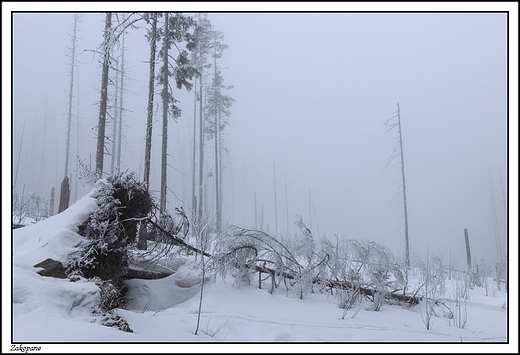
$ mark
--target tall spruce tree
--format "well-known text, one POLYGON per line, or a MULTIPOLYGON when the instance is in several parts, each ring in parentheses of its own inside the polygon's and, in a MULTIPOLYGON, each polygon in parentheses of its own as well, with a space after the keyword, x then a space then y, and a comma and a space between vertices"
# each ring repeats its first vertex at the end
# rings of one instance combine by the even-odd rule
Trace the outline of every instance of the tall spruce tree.
POLYGON ((156 53, 158 36, 157 29, 158 13, 145 13, 143 16, 150 25, 150 29, 148 31, 146 36, 150 44, 149 76, 148 91, 148 99, 146 127, 145 144, 144 181, 149 188, 150 165, 151 159, 152 132, 153 124, 153 106, 154 98, 155 76, 156 53))
POLYGON ((207 132, 214 138, 215 156, 215 196, 216 228, 219 233, 222 227, 222 138, 221 133, 229 122, 224 118, 230 116, 230 107, 235 100, 229 96, 223 94, 224 90, 228 90, 233 88, 233 86, 224 86, 222 72, 217 65, 217 59, 221 58, 224 51, 228 46, 223 43, 223 34, 219 31, 212 31, 213 39, 212 49, 213 65, 213 76, 212 85, 209 90, 207 110, 208 114, 208 123, 207 132))
POLYGON ((171 14, 165 12, 162 33, 163 43, 159 55, 162 60, 160 71, 158 75, 158 80, 163 88, 161 94, 163 109, 163 117, 161 175, 160 210, 163 214, 166 210, 167 170, 167 164, 168 117, 170 116, 175 120, 180 117, 181 111, 173 94, 169 82, 170 76, 174 79, 177 89, 185 88, 190 91, 193 85, 190 81, 197 73, 197 69, 193 67, 188 58, 188 52, 194 50, 196 46, 196 38, 193 32, 195 26, 195 22, 193 18, 179 13, 171 14), (177 50, 177 56, 174 58, 170 52, 169 52, 174 46, 177 50), (181 48, 183 44, 185 48, 181 48))
POLYGON ((205 75, 205 71, 211 68, 212 64, 208 61, 211 49, 212 41, 212 27, 210 22, 207 17, 207 14, 200 14, 199 12, 195 30, 196 42, 196 46, 191 55, 191 59, 192 65, 198 70, 198 92, 195 93, 195 111, 197 106, 197 100, 199 105, 199 123, 198 127, 199 131, 199 147, 198 192, 198 198, 195 190, 196 180, 195 171, 196 141, 195 137, 196 119, 196 114, 194 118, 194 142, 193 180, 193 195, 192 199, 193 205, 193 218, 195 226, 194 231, 197 237, 202 226, 204 199, 204 151, 205 119, 203 94, 205 85, 203 79, 205 75))

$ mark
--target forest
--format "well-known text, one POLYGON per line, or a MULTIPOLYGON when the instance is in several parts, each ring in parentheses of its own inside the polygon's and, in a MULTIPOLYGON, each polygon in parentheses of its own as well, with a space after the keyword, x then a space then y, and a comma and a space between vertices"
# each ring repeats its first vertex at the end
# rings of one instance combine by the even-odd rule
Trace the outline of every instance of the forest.
MULTIPOLYGON (((380 311, 385 306, 419 310, 425 330, 432 330, 435 318, 443 318, 458 329, 468 328, 466 303, 477 288, 490 297, 509 292, 508 183, 504 129, 508 118, 475 120, 468 133, 465 119, 459 122, 460 106, 485 94, 475 90, 459 103, 446 103, 447 121, 418 120, 422 110, 431 110, 432 118, 445 113, 432 102, 418 110, 428 92, 413 94, 404 83, 397 85, 396 93, 373 105, 381 93, 362 86, 368 74, 379 88, 392 86, 393 77, 379 82, 384 75, 371 67, 372 54, 351 60, 355 65, 340 64, 341 84, 325 69, 336 54, 328 53, 326 40, 299 33, 295 40, 289 37, 291 29, 277 33, 265 28, 266 42, 248 40, 274 54, 273 59, 261 51, 242 61, 232 56, 249 50, 233 46, 239 36, 224 31, 226 21, 216 13, 151 12, 53 13, 71 23, 65 30, 68 43, 61 43, 62 55, 60 105, 46 103, 28 111, 23 92, 22 47, 16 34, 27 14, 14 14, 13 59, 12 209, 11 214, 13 245, 26 236, 25 229, 69 212, 74 205, 93 200, 95 204, 73 218, 78 242, 56 259, 70 282, 95 282, 100 292, 95 307, 103 325, 131 333, 131 326, 117 311, 126 308, 134 280, 165 279, 176 274, 164 266, 179 259, 194 269, 199 298, 195 336, 199 332, 205 286, 219 277, 237 288, 252 287, 301 300, 320 294, 333 298, 344 320, 347 312, 380 311), (319 56, 321 63, 311 69, 304 58, 310 53, 319 56), (276 59, 276 47, 280 58, 297 51, 293 60, 276 59), (302 49, 313 39, 316 48, 307 52, 302 49), (254 72, 239 68, 251 62, 254 72), (268 82, 257 92, 250 89, 263 83, 268 82), (457 140, 464 133, 468 144, 457 140), (434 141, 431 133, 444 134, 434 141)), ((440 80, 473 87, 469 74, 448 67, 448 72, 462 79, 428 79, 440 88, 450 86, 440 80)), ((262 14, 228 14, 230 24, 238 18, 237 28, 262 22, 262 14)), ((299 24, 298 14, 286 14, 272 21, 277 24, 299 24)), ((466 52, 448 52, 457 63, 475 52, 470 43, 466 52)), ((506 81, 491 69, 489 91, 506 81)), ((372 39, 384 54, 394 55, 376 36, 372 39)), ((479 62, 473 70, 493 67, 490 60, 479 62)), ((414 70, 396 65, 398 76, 414 70)), ((421 48, 423 42, 411 38, 412 48, 421 48)), ((494 104, 495 96, 478 104, 494 104)), ((502 18, 486 18, 493 25, 502 18)), ((489 113, 488 105, 475 110, 489 113)), ((502 104, 496 117, 507 111, 502 104)), ((435 26, 451 20, 441 18, 435 26)))

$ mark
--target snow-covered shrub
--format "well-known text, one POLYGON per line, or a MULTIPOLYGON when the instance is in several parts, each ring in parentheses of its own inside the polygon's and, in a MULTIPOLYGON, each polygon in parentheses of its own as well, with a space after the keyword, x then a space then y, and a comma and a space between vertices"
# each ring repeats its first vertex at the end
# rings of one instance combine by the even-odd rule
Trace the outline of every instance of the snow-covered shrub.
MULTIPOLYGON (((409 284, 409 271, 408 267, 404 261, 397 261, 392 264, 391 272, 395 280, 395 284, 398 289, 393 292, 402 291, 403 296, 407 295, 409 284)), ((402 302, 403 307, 408 307, 411 305, 406 302, 402 302)))
MULTIPOLYGON (((233 285, 237 287, 250 284, 255 270, 256 259, 258 254, 258 252, 254 244, 247 244, 245 243, 239 246, 232 246, 230 245, 228 250, 215 254, 210 261, 209 269, 213 270, 223 278, 228 275, 232 276, 234 280, 233 285)), ((220 247, 224 247, 222 244, 220 247)))
MULTIPOLYGON (((229 275, 235 278, 235 284, 238 285, 250 282, 253 274, 259 267, 256 263, 263 263, 265 272, 269 273, 273 279, 277 276, 284 278, 288 277, 292 279, 298 272, 299 264, 287 248, 274 238, 263 232, 259 231, 245 229, 234 226, 229 226, 214 241, 213 255, 208 261, 207 269, 209 274, 217 274, 224 278, 229 275)), ((270 292, 274 292, 274 286, 270 292)))
MULTIPOLYGON (((290 272, 291 276, 286 283, 288 294, 297 297, 301 299, 310 292, 321 292, 327 287, 329 276, 326 269, 330 258, 328 253, 330 250, 329 245, 325 245, 325 250, 318 250, 311 231, 306 227, 301 216, 297 216, 297 220, 294 225, 300 230, 300 235, 295 235, 295 239, 289 242, 285 250, 280 251, 285 255, 289 256, 286 262, 286 267, 290 272)), ((326 243, 326 241, 321 242, 326 243)))
POLYGON ((421 264, 420 269, 420 279, 422 283, 422 286, 424 297, 434 300, 442 296, 446 293, 446 289, 445 285, 448 274, 444 265, 442 256, 438 255, 431 255, 426 262, 421 264))
POLYGON ((245 285, 250 285, 254 274, 254 268, 252 268, 252 263, 247 261, 247 256, 237 258, 237 263, 238 267, 235 268, 232 272, 232 276, 234 277, 234 281, 233 285, 239 288, 245 285))
POLYGON ((446 290, 445 284, 448 273, 445 269, 442 256, 436 255, 430 256, 428 252, 426 262, 420 264, 420 275, 421 284, 420 288, 424 297, 423 301, 420 307, 421 316, 425 325, 427 330, 431 330, 434 321, 433 316, 437 315, 433 307, 443 304, 439 297, 445 296, 446 290))
POLYGON ((495 267, 496 275, 495 279, 497 284, 497 287, 498 291, 501 291, 501 285, 502 283, 505 285, 505 289, 507 292, 508 288, 508 269, 507 271, 508 264, 506 259, 502 258, 497 262, 497 263, 495 267))
POLYGON ((373 310, 379 311, 382 306, 385 299, 388 293, 389 292, 387 288, 390 284, 390 269, 387 259, 378 259, 376 262, 370 265, 370 279, 375 291, 373 299, 374 303, 373 306, 373 310))
POLYGON ((290 282, 291 287, 289 287, 288 294, 303 299, 308 293, 312 291, 313 282, 314 278, 313 273, 311 268, 303 267, 299 269, 299 271, 290 282))
POLYGON ((103 326, 118 328, 116 329, 126 332, 134 333, 133 332, 126 320, 117 314, 116 314, 114 310, 110 311, 105 312, 100 316, 99 320, 100 324, 105 325, 103 326))
POLYGON ((359 294, 359 288, 354 287, 352 288, 342 289, 338 289, 335 296, 338 304, 338 307, 342 309, 347 310, 351 308, 356 302, 358 298, 359 294))
POLYGON ((388 294, 396 288, 396 282, 391 278, 392 272, 398 269, 391 253, 387 248, 376 243, 362 240, 350 240, 350 244, 352 252, 351 258, 356 261, 351 262, 351 276, 356 282, 359 288, 363 284, 367 287, 373 290, 373 304, 369 309, 379 311, 388 294))
POLYGON ((296 250, 293 250, 293 254, 297 257, 301 257, 302 260, 301 263, 307 265, 311 265, 315 254, 315 244, 314 239, 311 232, 304 223, 302 217, 298 214, 295 225, 300 231, 302 235, 301 237, 297 239, 296 250))
POLYGON ((99 303, 93 312, 96 316, 96 322, 107 327, 113 327, 126 332, 133 332, 129 326, 125 319, 124 319, 116 313, 116 308, 124 308, 124 299, 122 296, 121 291, 110 282, 105 280, 103 280, 96 276, 91 279, 99 288, 99 303))
POLYGON ((93 280, 95 281, 96 285, 98 285, 100 289, 100 307, 103 312, 106 312, 116 308, 124 307, 121 291, 108 281, 95 277, 93 280))
MULTIPOLYGON (((323 277, 328 284, 330 281, 335 280, 341 279, 344 274, 345 269, 342 264, 343 255, 340 252, 339 243, 339 239, 336 234, 336 243, 334 244, 328 239, 324 236, 320 241, 320 248, 322 252, 327 254, 330 258, 328 262, 325 266, 325 270, 323 272, 323 277)), ((333 295, 332 288, 330 289, 333 295)))
POLYGON ((20 193, 13 190, 12 199, 12 225, 13 229, 23 227, 31 218, 35 223, 50 216, 54 213, 51 209, 51 200, 40 197, 36 192, 30 193, 28 197, 25 194, 25 186, 20 193))
POLYGON ((461 329, 465 329, 467 322, 467 303, 469 287, 468 276, 465 277, 460 278, 455 281, 455 287, 453 293, 452 298, 449 303, 449 311, 451 314, 448 313, 448 317, 446 317, 450 319, 450 326, 452 320, 455 326, 461 329))

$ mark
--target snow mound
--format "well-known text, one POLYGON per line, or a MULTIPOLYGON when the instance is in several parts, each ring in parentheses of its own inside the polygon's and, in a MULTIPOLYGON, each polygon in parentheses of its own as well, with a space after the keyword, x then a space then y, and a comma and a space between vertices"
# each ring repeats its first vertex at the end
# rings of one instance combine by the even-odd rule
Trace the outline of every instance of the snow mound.
POLYGON ((166 309, 172 307, 189 299, 195 295, 200 289, 201 278, 195 268, 186 265, 182 265, 171 275, 165 278, 155 280, 135 279, 127 280, 125 283, 128 288, 127 296, 128 300, 125 309, 137 311, 157 311, 166 309))
POLYGON ((88 220, 89 216, 97 206, 96 198, 87 195, 64 211, 54 216, 31 225, 13 230, 13 261, 15 265, 27 264, 32 266, 48 258, 64 262, 66 261, 67 255, 74 251, 82 238, 77 232, 79 226, 88 220))

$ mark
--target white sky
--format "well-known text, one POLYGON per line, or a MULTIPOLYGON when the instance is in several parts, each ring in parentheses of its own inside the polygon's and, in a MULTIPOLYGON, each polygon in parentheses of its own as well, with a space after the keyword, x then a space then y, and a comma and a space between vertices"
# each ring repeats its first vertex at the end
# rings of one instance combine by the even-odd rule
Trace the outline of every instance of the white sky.
MULTIPOLYGON (((235 100, 225 135, 229 156, 225 159, 224 219, 239 226, 254 227, 254 196, 256 192, 258 216, 263 205, 265 221, 271 232, 275 230, 273 168, 276 164, 277 217, 278 231, 292 230, 296 215, 300 214, 316 235, 364 238, 386 245, 399 254, 404 251, 404 235, 398 166, 382 174, 395 142, 396 131, 387 132, 384 124, 400 105, 403 136, 411 249, 414 254, 424 255, 427 247, 448 257, 449 248, 463 266, 463 230, 467 227, 475 256, 493 259, 497 255, 491 214, 489 184, 492 177, 500 213, 502 246, 505 250, 505 224, 501 186, 508 187, 508 147, 516 155, 517 136, 507 144, 508 132, 516 135, 517 101, 507 104, 507 18, 505 13, 384 13, 335 13, 324 14, 308 13, 211 13, 208 18, 224 35, 224 43, 230 46, 221 59, 225 84, 236 86, 229 93, 235 100), (312 222, 309 222, 309 190, 312 203, 312 222), (285 198, 287 180, 288 209, 285 198)), ((62 14, 15 14, 13 26, 13 95, 12 120, 12 172, 18 172, 18 185, 48 196, 53 185, 58 191, 63 172, 68 91, 67 51, 74 15, 62 14), (19 167, 17 162, 24 119, 25 128, 19 167)), ((126 39, 129 84, 125 99, 127 107, 123 164, 142 175, 147 94, 148 50, 142 29, 129 34, 126 39)), ((83 14, 79 29, 80 139, 79 153, 84 160, 94 155, 100 69, 97 55, 82 50, 96 49, 102 40, 104 14, 83 14)), ((193 93, 176 92, 184 112, 176 125, 170 120, 169 183, 176 196, 168 192, 169 206, 190 208, 193 111, 193 93)), ((151 187, 159 190, 160 116, 155 117, 151 187)), ((516 98, 518 57, 516 47, 509 47, 510 95, 516 98)), ((104 3, 92 8, 69 4, 53 11, 103 11, 104 3)), ((509 17, 510 44, 516 43, 517 12, 509 17)), ((516 189, 518 181, 515 165, 515 173, 508 189, 516 189)), ((18 7, 10 5, 11 10, 33 10, 29 4, 18 7)), ((208 170, 212 168, 213 152, 207 151, 208 170)), ((511 10, 510 4, 483 9, 511 10)), ((72 146, 75 153, 77 131, 74 125, 72 146)), ((370 7, 368 11, 396 10, 400 7, 379 9, 370 7)), ((78 189, 78 198, 90 188, 78 189)), ((2 10, 4 27, 9 16, 2 10)), ((207 192, 212 207, 212 187, 207 192)), ((213 149, 212 141, 207 141, 207 149, 213 149)), ((6 62, 2 71, 12 70, 6 62)), ((142 10, 141 5, 127 10, 142 10)))

